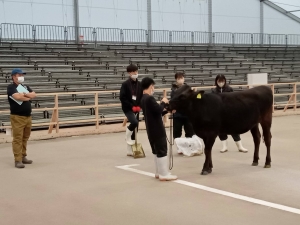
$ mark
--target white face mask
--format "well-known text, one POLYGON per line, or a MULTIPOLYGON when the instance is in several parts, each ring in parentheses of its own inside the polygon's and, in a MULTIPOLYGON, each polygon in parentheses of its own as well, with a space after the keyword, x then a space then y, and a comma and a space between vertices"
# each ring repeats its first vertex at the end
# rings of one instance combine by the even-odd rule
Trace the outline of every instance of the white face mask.
POLYGON ((22 76, 17 78, 19 83, 23 83, 24 81, 24 77, 22 76))
POLYGON ((178 79, 177 82, 177 84, 182 85, 184 84, 184 79, 178 79))
POLYGON ((152 88, 151 93, 151 95, 154 95, 154 88, 152 88))
POLYGON ((131 75, 131 78, 136 79, 138 78, 138 74, 134 75, 131 75))
POLYGON ((222 88, 225 84, 224 82, 218 82, 218 84, 217 82, 218 86, 222 88))

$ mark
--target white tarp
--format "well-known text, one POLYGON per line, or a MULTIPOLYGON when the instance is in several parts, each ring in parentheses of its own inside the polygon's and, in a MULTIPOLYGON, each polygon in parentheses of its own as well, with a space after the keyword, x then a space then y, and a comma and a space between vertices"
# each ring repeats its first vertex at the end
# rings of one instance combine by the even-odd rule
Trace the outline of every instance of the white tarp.
POLYGON ((181 153, 185 155, 186 156, 194 156, 203 154, 204 144, 203 146, 201 139, 197 136, 195 135, 191 138, 176 138, 175 141, 175 145, 176 143, 178 153, 181 153))

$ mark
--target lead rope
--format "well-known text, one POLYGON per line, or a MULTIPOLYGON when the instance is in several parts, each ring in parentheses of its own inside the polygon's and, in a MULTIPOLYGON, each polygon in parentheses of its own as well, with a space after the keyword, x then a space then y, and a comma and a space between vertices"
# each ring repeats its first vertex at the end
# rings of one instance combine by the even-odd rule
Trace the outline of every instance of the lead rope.
POLYGON ((172 170, 173 166, 173 153, 172 146, 174 145, 173 134, 173 118, 174 114, 172 112, 170 120, 170 141, 166 135, 166 138, 168 142, 170 147, 169 150, 170 148, 169 153, 169 170, 172 170))

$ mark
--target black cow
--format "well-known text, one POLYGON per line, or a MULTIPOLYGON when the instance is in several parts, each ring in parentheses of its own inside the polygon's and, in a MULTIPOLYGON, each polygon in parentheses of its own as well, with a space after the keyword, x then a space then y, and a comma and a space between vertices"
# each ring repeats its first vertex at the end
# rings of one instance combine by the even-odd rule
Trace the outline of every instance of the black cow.
POLYGON ((220 134, 241 134, 250 130, 253 137, 255 148, 253 163, 252 166, 257 166, 259 158, 259 148, 261 137, 258 125, 261 124, 263 132, 264 141, 267 148, 267 153, 265 165, 265 168, 271 168, 271 162, 270 150, 271 142, 271 133, 273 96, 270 87, 262 86, 239 92, 223 93, 222 94, 208 93, 204 94, 204 91, 194 91, 187 85, 185 85, 176 91, 174 96, 170 101, 168 110, 176 110, 184 115, 188 116, 193 125, 195 133, 204 140, 205 148, 205 154, 206 158, 201 175, 206 175, 212 172, 213 167, 211 153, 216 137, 220 134))

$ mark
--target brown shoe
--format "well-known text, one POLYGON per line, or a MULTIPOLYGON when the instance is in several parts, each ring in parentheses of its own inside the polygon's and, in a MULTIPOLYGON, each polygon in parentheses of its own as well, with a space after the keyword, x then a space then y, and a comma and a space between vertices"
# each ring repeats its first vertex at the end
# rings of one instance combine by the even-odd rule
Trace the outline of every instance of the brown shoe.
POLYGON ((25 168, 25 166, 22 162, 16 161, 15 163, 15 167, 18 168, 25 168))
POLYGON ((31 160, 29 160, 25 157, 22 158, 22 163, 25 164, 31 164, 34 162, 31 160))

